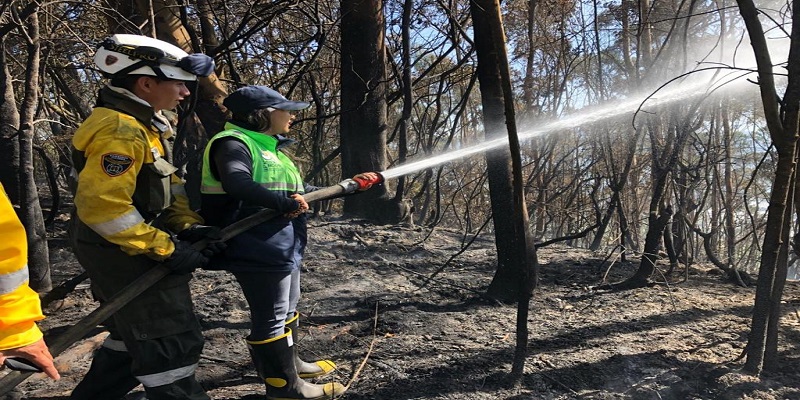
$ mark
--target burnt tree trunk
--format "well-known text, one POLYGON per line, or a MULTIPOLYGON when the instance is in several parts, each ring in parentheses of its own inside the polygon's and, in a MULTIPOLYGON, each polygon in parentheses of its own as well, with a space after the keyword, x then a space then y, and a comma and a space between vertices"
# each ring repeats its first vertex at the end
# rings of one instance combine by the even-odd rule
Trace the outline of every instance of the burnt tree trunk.
POLYGON ((487 296, 504 301, 516 301, 518 306, 516 324, 516 349, 511 374, 512 384, 520 384, 523 375, 524 363, 527 357, 529 303, 536 283, 537 262, 535 248, 529 228, 529 221, 523 188, 522 166, 513 105, 513 100, 507 55, 505 51, 505 37, 498 0, 476 0, 469 5, 475 31, 474 37, 478 64, 477 70, 480 86, 484 125, 487 140, 502 136, 507 131, 509 147, 491 151, 486 155, 490 193, 498 256, 498 268, 487 292, 487 296))
POLYGON ((45 226, 51 226, 58 214, 61 204, 61 200, 57 178, 57 172, 53 160, 49 157, 44 149, 40 146, 34 144, 33 149, 38 156, 45 168, 45 172, 51 199, 51 206, 44 220, 45 226))
POLYGON ((655 144, 659 141, 653 139, 658 133, 659 126, 651 126, 652 159, 653 189, 649 207, 648 228, 644 245, 643 254, 639 267, 634 275, 622 282, 611 285, 613 290, 623 290, 644 287, 651 283, 650 278, 655 271, 659 251, 665 230, 673 214, 672 206, 665 205, 671 176, 677 167, 680 156, 693 130, 692 125, 692 116, 696 114, 703 100, 699 100, 691 104, 683 117, 676 115, 672 118, 683 118, 678 126, 667 128, 673 130, 671 136, 667 135, 662 147, 655 144))
POLYGON ((19 142, 17 137, 20 120, 19 112, 17 108, 12 81, 13 80, 7 65, 4 36, 0 36, 0 93, 3 97, 0 103, 0 155, 0 179, 12 203, 18 205, 20 198, 20 186, 19 179, 20 161, 19 142))
MULTIPOLYGON (((402 65, 401 80, 402 84, 401 88, 403 100, 403 107, 397 130, 398 144, 398 164, 404 164, 407 158, 408 146, 407 141, 409 128, 413 105, 411 51, 411 45, 410 32, 412 20, 412 16, 413 0, 405 0, 403 4, 403 10, 401 27, 402 65)), ((401 176, 398 179, 394 201, 402 201, 405 191, 406 184, 405 177, 401 176)))
POLYGON ((800 103, 800 37, 800 3, 793 0, 792 30, 787 68, 789 82, 781 105, 777 95, 773 73, 773 67, 764 32, 758 17, 759 13, 752 0, 737 0, 739 10, 748 32, 757 64, 758 80, 766 123, 778 156, 768 210, 767 224, 762 249, 751 328, 746 349, 745 371, 759 375, 763 368, 774 367, 777 363, 777 335, 778 319, 780 315, 780 299, 785 279, 785 266, 779 268, 780 259, 785 259, 788 243, 787 239, 790 222, 787 218, 791 214, 788 210, 796 167, 798 110, 800 103))
MULTIPOLYGON (((386 55, 384 35, 384 25, 383 2, 378 0, 342 0, 341 5, 341 104, 340 131, 342 178, 349 178, 358 173, 370 171, 382 172, 387 166, 387 142, 386 55)), ((409 206, 401 199, 394 198, 388 194, 388 184, 383 184, 358 195, 346 197, 344 203, 344 215, 363 217, 378 223, 395 223, 407 220, 410 215, 409 206)))
POLYGON ((49 266, 49 252, 46 237, 46 232, 35 180, 33 154, 35 128, 34 121, 39 97, 40 47, 38 13, 33 13, 25 20, 25 26, 20 28, 27 40, 27 54, 24 96, 21 106, 19 131, 20 155, 20 218, 26 228, 28 244, 28 262, 31 288, 39 292, 49 292, 52 288, 49 266))
MULTIPOLYGON (((487 291, 487 295, 497 300, 509 303, 515 301, 519 295, 519 277, 514 271, 520 260, 515 257, 520 237, 516 235, 513 228, 513 199, 509 194, 513 193, 510 151, 506 146, 486 152, 486 157, 492 214, 498 258, 497 270, 487 291)), ((491 28, 483 10, 473 11, 473 21, 475 28, 475 43, 478 60, 477 72, 479 77, 483 117, 486 140, 491 140, 505 134, 505 120, 502 89, 497 64, 497 55, 490 34, 491 28)), ((481 7, 474 3, 477 8, 481 7)))

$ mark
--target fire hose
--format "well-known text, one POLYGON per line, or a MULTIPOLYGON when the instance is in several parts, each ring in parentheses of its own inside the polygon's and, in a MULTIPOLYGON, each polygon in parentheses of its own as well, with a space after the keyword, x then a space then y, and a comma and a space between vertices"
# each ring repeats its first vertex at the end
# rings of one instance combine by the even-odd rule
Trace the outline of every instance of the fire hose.
MULTIPOLYGON (((163 265, 159 264, 125 287, 50 343, 48 347, 52 356, 56 357, 90 332, 98 325, 110 317, 117 311, 171 272, 169 268, 163 265)), ((355 192, 383 182, 384 178, 379 173, 377 179, 369 180, 357 178, 343 180, 337 184, 316 190, 302 195, 307 202, 320 201, 355 192)), ((221 230, 220 241, 226 241, 237 235, 250 229, 279 215, 275 210, 265 209, 229 225, 221 230)), ((20 367, 25 368, 22 364, 29 365, 28 360, 8 358, 6 365, 12 365, 15 369, 0 380, 0 396, 4 395, 33 374, 32 370, 22 371, 20 367)), ((191 245, 198 250, 203 250, 208 244, 209 240, 202 240, 191 245)))

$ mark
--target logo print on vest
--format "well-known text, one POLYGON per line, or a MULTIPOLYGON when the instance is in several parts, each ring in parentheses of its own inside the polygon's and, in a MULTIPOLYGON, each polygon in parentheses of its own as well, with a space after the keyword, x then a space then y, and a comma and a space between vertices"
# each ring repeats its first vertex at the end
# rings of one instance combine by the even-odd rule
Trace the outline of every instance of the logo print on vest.
POLYGON ((277 160, 273 154, 269 151, 263 150, 261 152, 263 161, 267 161, 276 162, 277 160))
POLYGON ((114 153, 107 153, 102 156, 102 167, 104 172, 110 177, 114 177, 124 174, 133 164, 133 160, 130 156, 114 153))

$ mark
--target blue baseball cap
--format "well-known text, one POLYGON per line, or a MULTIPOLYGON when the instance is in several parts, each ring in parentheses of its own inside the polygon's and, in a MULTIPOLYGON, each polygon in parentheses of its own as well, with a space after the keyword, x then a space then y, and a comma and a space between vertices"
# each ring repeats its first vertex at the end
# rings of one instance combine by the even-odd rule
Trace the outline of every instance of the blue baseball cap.
POLYGON ((289 111, 301 110, 309 107, 311 103, 290 100, 274 90, 265 86, 255 85, 251 85, 238 89, 226 97, 223 102, 224 106, 235 114, 240 115, 245 115, 257 109, 270 108, 289 111))

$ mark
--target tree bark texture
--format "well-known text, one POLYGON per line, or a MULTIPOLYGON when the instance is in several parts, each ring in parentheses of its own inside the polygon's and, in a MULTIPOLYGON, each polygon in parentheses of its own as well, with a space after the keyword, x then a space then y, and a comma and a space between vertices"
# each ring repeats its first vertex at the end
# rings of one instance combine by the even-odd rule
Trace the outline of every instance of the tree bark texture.
MULTIPOLYGON (((495 228, 495 236, 498 255, 498 268, 487 292, 490 297, 503 301, 510 302, 518 300, 524 289, 520 284, 520 279, 527 270, 526 237, 527 226, 523 227, 517 222, 516 218, 523 218, 527 221, 527 211, 516 204, 512 166, 512 152, 507 146, 486 153, 492 212, 495 228)), ((475 43, 478 60, 477 72, 479 77, 485 131, 487 141, 506 134, 507 115, 504 106, 503 84, 501 77, 500 66, 506 63, 503 51, 499 52, 496 40, 502 42, 503 38, 495 39, 497 29, 491 25, 500 23, 499 17, 491 13, 498 5, 491 0, 476 2, 470 7, 475 29, 475 43)), ((519 202, 524 206, 524 201, 519 202)))
POLYGON ((759 85, 767 126, 778 155, 778 162, 776 167, 768 209, 768 214, 761 256, 751 330, 748 340, 744 370, 754 374, 760 374, 765 365, 774 365, 775 360, 765 359, 766 354, 777 355, 777 349, 768 349, 767 346, 777 346, 777 341, 768 341, 768 337, 776 334, 769 331, 777 328, 777 323, 770 322, 780 317, 774 299, 781 297, 783 277, 777 277, 779 260, 784 247, 789 246, 785 240, 789 223, 786 219, 790 214, 787 210, 796 170, 798 106, 800 102, 800 32, 797 25, 800 21, 800 3, 793 1, 793 8, 791 41, 788 62, 788 85, 783 101, 784 116, 782 119, 772 69, 773 67, 764 32, 758 17, 758 12, 752 0, 737 0, 740 12, 748 32, 756 60, 759 79, 759 85))
MULTIPOLYGON (((358 173, 370 171, 382 172, 388 165, 386 153, 387 128, 386 69, 386 55, 384 32, 383 2, 378 0, 342 0, 341 5, 341 104, 340 131, 342 178, 349 178, 358 173)), ((388 194, 387 183, 357 195, 344 198, 344 215, 363 217, 379 223, 394 223, 406 220, 410 214, 408 206, 402 199, 394 199, 388 194)))
POLYGON ((49 292, 52 288, 49 266, 49 252, 46 237, 46 232, 35 179, 34 170, 33 152, 35 131, 34 121, 38 103, 40 86, 39 82, 40 50, 38 13, 32 13, 25 22, 25 27, 20 27, 27 40, 27 56, 24 97, 21 105, 19 134, 20 152, 20 218, 26 228, 28 244, 28 263, 30 278, 29 285, 38 292, 49 292))
POLYGON ((0 73, 0 93, 3 97, 0 107, 0 155, 0 179, 12 203, 18 205, 20 198, 20 189, 19 172, 20 160, 19 143, 17 135, 20 122, 20 118, 16 103, 13 85, 13 78, 10 74, 6 58, 5 37, 0 35, 0 73))
POLYGON ((517 302, 516 339, 516 348, 511 376, 513 383, 517 384, 521 381, 527 356, 529 304, 536 281, 536 254, 529 228, 529 221, 523 187, 522 165, 513 104, 513 98, 505 39, 499 0, 478 0, 471 3, 470 8, 475 30, 475 40, 482 105, 484 110, 484 123, 487 140, 499 136, 506 131, 509 141, 508 149, 487 152, 487 164, 490 169, 489 176, 490 192, 496 236, 503 232, 510 232, 510 246, 501 251, 500 246, 503 241, 497 236, 498 260, 505 259, 504 263, 498 262, 498 269, 487 291, 490 297, 517 302), (495 191, 495 187, 500 187, 505 191, 495 191), (508 251, 504 257, 502 251, 508 251))

